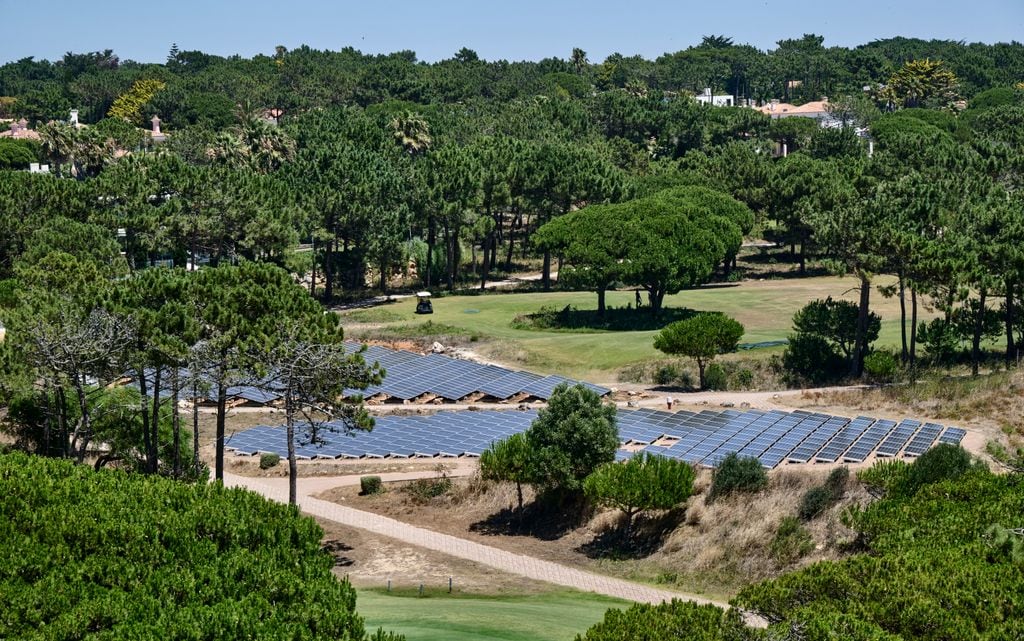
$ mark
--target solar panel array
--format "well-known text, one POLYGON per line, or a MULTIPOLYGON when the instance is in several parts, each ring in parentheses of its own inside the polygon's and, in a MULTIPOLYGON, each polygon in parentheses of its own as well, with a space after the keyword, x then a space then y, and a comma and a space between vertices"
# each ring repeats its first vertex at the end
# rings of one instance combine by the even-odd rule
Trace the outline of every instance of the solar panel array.
MULTIPOLYGON (((878 456, 918 456, 937 442, 959 444, 966 434, 964 429, 908 420, 899 422, 862 416, 853 419, 797 410, 793 412, 752 410, 738 411, 667 412, 652 409, 620 410, 616 417, 622 445, 615 458, 622 461, 642 451, 685 461, 698 466, 715 467, 729 454, 757 458, 765 468, 773 469, 785 461, 790 463, 825 462, 861 463, 873 452, 878 456)), ((527 429, 537 416, 537 410, 440 411, 433 415, 399 416, 378 416, 372 432, 345 433, 342 423, 329 423, 319 428, 320 442, 310 444, 306 430, 299 430, 306 440, 297 447, 298 458, 385 458, 478 456, 494 442, 527 429)), ((226 446, 242 456, 263 453, 286 454, 284 427, 260 426, 231 435, 226 446)))
MULTIPOLYGON (((458 401, 472 395, 482 394, 502 401, 521 395, 543 400, 549 399, 555 387, 561 383, 575 385, 577 381, 554 375, 546 376, 463 360, 437 354, 422 355, 404 350, 394 350, 379 346, 369 346, 362 356, 367 363, 378 363, 387 371, 383 382, 364 390, 345 390, 348 396, 360 394, 366 397, 378 396, 405 401, 413 400, 424 395, 432 395, 448 401, 458 401)), ((603 396, 610 391, 606 388, 586 383, 581 383, 603 396)), ((350 342, 347 347, 355 352, 361 346, 350 342)))
MULTIPOLYGON (((255 384, 240 384, 228 386, 226 390, 226 398, 229 403, 244 401, 261 405, 266 405, 274 403, 282 399, 283 395, 275 390, 275 385, 269 380, 254 381, 255 384)), ((193 389, 190 382, 191 374, 186 368, 178 369, 178 377, 180 386, 179 395, 181 399, 193 400, 193 389)), ((208 399, 216 399, 218 394, 218 386, 210 380, 209 376, 203 375, 204 382, 198 386, 196 397, 201 400, 208 399)), ((173 392, 171 388, 172 370, 166 368, 161 371, 161 383, 160 398, 165 399, 172 398, 173 392)), ((154 385, 156 380, 156 369, 146 369, 145 376, 148 386, 154 385)), ((137 378, 132 371, 125 374, 131 380, 126 384, 138 391, 139 385, 137 378)))

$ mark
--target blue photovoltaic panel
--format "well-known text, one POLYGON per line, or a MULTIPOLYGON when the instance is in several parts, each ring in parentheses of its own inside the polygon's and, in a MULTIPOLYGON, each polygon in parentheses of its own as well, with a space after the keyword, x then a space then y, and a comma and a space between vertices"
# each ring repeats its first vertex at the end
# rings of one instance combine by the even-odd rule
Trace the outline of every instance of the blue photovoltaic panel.
POLYGON ((912 457, 919 456, 932 446, 942 430, 942 426, 931 423, 926 423, 909 442, 904 451, 904 456, 912 457))
POLYGON ((875 421, 845 454, 843 458, 844 462, 858 463, 864 461, 879 444, 892 431, 896 424, 894 421, 884 419, 875 421))
POLYGON ((838 418, 830 418, 807 437, 786 459, 792 463, 805 463, 812 459, 824 445, 830 441, 848 423, 850 419, 838 418))
POLYGON ((900 423, 878 448, 876 455, 880 457, 884 457, 895 456, 904 446, 910 439, 917 430, 920 423, 916 421, 905 419, 900 423))
POLYGON ((831 463, 837 461, 842 454, 867 430, 874 421, 874 419, 863 417, 858 417, 852 421, 837 434, 815 457, 815 462, 826 462, 831 463))
MULTIPOLYGON (((920 423, 906 420, 894 431, 895 422, 861 417, 853 420, 810 412, 712 411, 675 413, 647 408, 617 412, 620 441, 642 447, 641 451, 713 467, 730 453, 756 457, 769 469, 788 459, 802 460, 808 451, 818 461, 833 462, 841 457, 845 462, 861 462, 880 445, 905 449, 910 457, 924 451, 935 442, 960 442, 966 431, 927 424, 912 438, 920 423)), ((344 425, 335 421, 318 427, 314 444, 308 424, 297 424, 296 453, 299 458, 392 458, 478 456, 494 442, 529 428, 536 417, 537 411, 488 410, 448 412, 413 416, 378 416, 373 431, 346 434, 344 425)), ((269 452, 287 454, 284 427, 258 426, 230 435, 226 445, 241 456, 269 452)), ((615 459, 624 460, 634 454, 619 449, 615 459)))
POLYGON ((954 427, 949 427, 938 439, 940 443, 948 443, 958 445, 966 435, 966 430, 954 427))

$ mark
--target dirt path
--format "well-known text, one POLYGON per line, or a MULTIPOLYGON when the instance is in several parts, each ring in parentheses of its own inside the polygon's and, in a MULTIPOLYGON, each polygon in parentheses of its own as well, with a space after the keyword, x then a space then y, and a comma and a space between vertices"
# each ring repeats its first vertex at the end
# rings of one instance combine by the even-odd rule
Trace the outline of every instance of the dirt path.
MULTIPOLYGON (((417 546, 467 560, 532 579, 637 602, 656 603, 673 599, 681 599, 728 608, 728 604, 707 599, 694 595, 671 591, 600 575, 514 553, 453 536, 414 526, 386 517, 311 497, 308 492, 327 484, 328 480, 300 479, 299 507, 306 513, 322 519, 374 533, 417 546)), ((287 501, 287 484, 267 479, 255 479, 225 473, 225 485, 247 488, 273 500, 283 502, 287 501)), ((757 625, 756 618, 748 617, 750 623, 757 625)))

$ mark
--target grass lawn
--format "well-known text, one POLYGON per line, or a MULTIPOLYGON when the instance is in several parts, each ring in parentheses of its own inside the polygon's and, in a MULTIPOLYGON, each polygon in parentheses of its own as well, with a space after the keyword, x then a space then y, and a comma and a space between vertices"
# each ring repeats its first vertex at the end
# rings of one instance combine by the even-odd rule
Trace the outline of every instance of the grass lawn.
POLYGON ((521 596, 476 596, 435 594, 421 598, 414 593, 398 594, 372 590, 358 590, 357 612, 365 618, 367 630, 373 632, 379 627, 406 635, 407 641, 453 641, 489 639, 513 641, 569 641, 603 618, 606 609, 616 607, 629 607, 630 603, 599 595, 569 591, 557 591, 521 596))
MULTIPOLYGON (((384 328, 410 331, 428 321, 460 329, 490 344, 488 348, 496 358, 541 373, 555 373, 596 382, 614 383, 616 370, 647 359, 664 357, 652 347, 655 331, 586 331, 514 329, 509 325, 515 316, 535 312, 545 305, 559 309, 569 305, 582 309, 596 309, 596 295, 588 292, 529 293, 442 297, 433 299, 434 315, 425 317, 414 315, 415 300, 405 299, 379 310, 351 312, 351 321, 378 323, 384 328)), ((701 288, 666 297, 665 307, 683 307, 704 311, 721 311, 742 323, 747 330, 741 343, 756 343, 785 339, 790 330, 792 315, 810 300, 829 296, 857 301, 857 279, 834 277, 809 278, 744 282, 734 285, 701 288)), ((898 298, 885 299, 876 290, 872 291, 872 310, 883 318, 881 335, 877 345, 896 347, 900 342, 898 298)), ((624 307, 634 301, 632 290, 607 293, 608 306, 624 307)), ((892 278, 880 277, 875 284, 890 284, 892 278)), ((923 309, 918 309, 922 319, 929 316, 923 309)))

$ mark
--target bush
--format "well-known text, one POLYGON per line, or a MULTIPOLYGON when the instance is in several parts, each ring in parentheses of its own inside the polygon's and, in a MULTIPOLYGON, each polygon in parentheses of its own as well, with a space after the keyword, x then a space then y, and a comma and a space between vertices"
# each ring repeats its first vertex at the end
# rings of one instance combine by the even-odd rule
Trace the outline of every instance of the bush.
POLYGON ((957 478, 972 468, 973 464, 970 454, 958 445, 948 444, 940 444, 925 452, 908 467, 905 474, 900 477, 892 489, 898 494, 909 497, 917 492, 924 485, 957 478))
POLYGON ((674 364, 667 364, 658 368, 654 376, 654 382, 659 385, 669 385, 675 382, 680 376, 680 368, 674 364))
POLYGON ((846 363, 835 347, 827 340, 815 334, 799 333, 789 336, 789 342, 782 356, 782 366, 786 374, 791 380, 810 383, 816 385, 835 381, 842 377, 846 370, 846 363))
POLYGON ((954 361, 957 355, 961 350, 961 338, 955 326, 951 323, 942 318, 937 318, 927 322, 919 323, 918 334, 918 340, 929 357, 939 364, 948 364, 954 361))
POLYGON ((793 517, 783 517, 769 548, 770 555, 781 565, 787 565, 801 558, 812 551, 815 546, 810 533, 793 517))
POLYGON ((260 470, 266 470, 277 466, 280 461, 280 456, 275 453, 265 453, 260 456, 259 464, 260 470))
POLYGON ((865 357, 864 362, 864 369, 870 380, 877 383, 891 383, 895 378, 900 366, 899 361, 895 355, 888 351, 874 351, 865 357))
POLYGON ((751 457, 740 457, 735 453, 730 453, 721 463, 713 473, 712 484, 706 499, 709 504, 719 498, 737 492, 756 492, 762 490, 767 484, 767 473, 758 459, 751 457))
POLYGON ((826 480, 825 487, 829 489, 834 500, 837 501, 841 499, 845 492, 849 477, 849 469, 844 466, 832 470, 826 480))
POLYGON ((668 510, 687 500, 692 492, 695 475, 693 468, 685 462, 647 453, 641 453, 622 463, 605 463, 584 480, 584 490, 587 497, 599 505, 610 506, 621 510, 626 517, 625 536, 629 538, 634 515, 642 511, 655 509, 668 510))
POLYGON ((360 477, 360 486, 362 495, 373 495, 383 492, 383 486, 381 478, 378 476, 372 475, 374 476, 364 476, 360 477))
POLYGON ((899 483, 909 467, 905 461, 897 460, 878 460, 871 467, 859 471, 856 476, 869 490, 877 494, 888 492, 899 483))
POLYGON ((827 487, 823 486, 817 486, 807 491, 804 495, 798 510, 798 514, 801 520, 808 521, 814 518, 827 509, 833 504, 833 495, 827 487))
POLYGON ((823 485, 815 487, 805 493, 802 499, 798 512, 799 517, 804 521, 808 521, 814 518, 839 501, 843 496, 850 471, 845 467, 840 467, 831 472, 823 485))
POLYGON ((720 641, 727 638, 744 638, 744 628, 738 609, 725 610, 713 605, 698 605, 693 601, 674 600, 657 605, 637 604, 625 610, 614 608, 607 611, 603 620, 576 637, 576 641, 619 641, 627 639, 634 641, 673 641, 685 639, 689 641, 720 641))
POLYGON ((748 368, 743 368, 738 371, 735 377, 736 383, 739 388, 746 389, 752 387, 754 380, 754 372, 748 368))
POLYGON ((414 503, 420 504, 429 502, 430 500, 448 493, 451 489, 452 485, 451 479, 443 473, 441 477, 435 478, 430 478, 418 479, 403 487, 402 491, 406 493, 414 503))
POLYGON ((728 389, 727 375, 723 367, 717 363, 712 363, 707 368, 705 375, 705 388, 709 390, 722 391, 728 389))
POLYGON ((104 470, 36 456, 13 454, 0 456, 0 559, 0 637, 9 638, 98 639, 318 639, 364 639, 363 621, 354 613, 355 590, 332 574, 334 559, 322 549, 323 532, 313 519, 301 516, 293 507, 269 501, 250 491, 211 484, 186 484, 159 477, 104 470))

